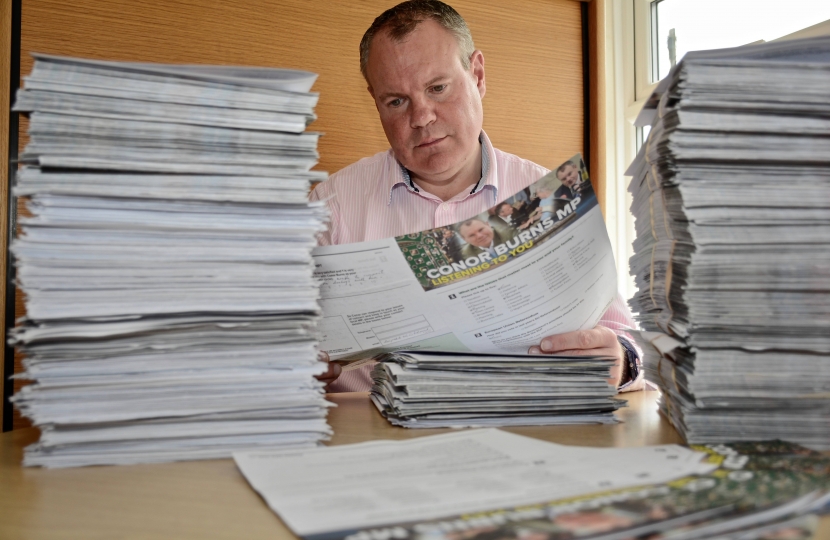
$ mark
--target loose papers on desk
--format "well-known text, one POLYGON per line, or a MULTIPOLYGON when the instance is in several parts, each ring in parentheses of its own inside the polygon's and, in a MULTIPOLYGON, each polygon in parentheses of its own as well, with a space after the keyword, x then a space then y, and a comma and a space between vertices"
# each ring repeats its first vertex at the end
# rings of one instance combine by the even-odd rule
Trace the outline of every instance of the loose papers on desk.
POLYGON ((320 247, 314 250, 315 276, 321 283, 321 303, 323 311, 321 346, 335 360, 366 358, 381 352, 405 348, 463 352, 525 354, 545 336, 594 327, 616 295, 616 268, 599 206, 581 158, 577 155, 569 162, 580 171, 582 182, 576 196, 565 200, 552 197, 561 183, 553 172, 506 200, 513 212, 508 221, 489 211, 475 217, 489 232, 491 242, 481 248, 463 241, 459 233, 461 223, 394 238, 344 245, 320 247))
POLYGON ((330 435, 321 383, 313 378, 327 369, 317 360, 318 284, 312 277, 311 250, 327 216, 325 208, 305 200, 311 181, 325 178, 325 174, 309 170, 316 162, 317 134, 305 132, 318 97, 308 91, 316 75, 291 70, 105 62, 37 55, 34 68, 17 96, 15 110, 30 112, 30 141, 22 154, 14 195, 25 197, 28 213, 19 218, 21 233, 11 246, 17 263, 17 279, 26 299, 26 314, 10 338, 26 356, 21 377, 35 381, 13 397, 15 403, 41 430, 40 442, 26 449, 24 464, 54 467, 97 464, 117 464, 225 457, 238 448, 311 446, 330 435))
POLYGON ((830 449, 830 195, 830 164, 827 89, 830 85, 830 37, 820 37, 688 54, 658 87, 638 120, 652 123, 651 133, 629 170, 637 235, 630 266, 639 290, 630 303, 643 329, 671 337, 648 334, 643 341, 648 378, 660 384, 664 396, 662 410, 691 443, 782 438, 818 449, 830 449))
POLYGON ((378 527, 367 526, 359 530, 310 536, 320 539, 376 540, 380 537, 400 540, 486 540, 490 539, 521 540, 536 538, 547 540, 572 540, 584 538, 595 540, 622 540, 636 538, 655 540, 689 540, 702 538, 725 540, 757 540, 779 538, 811 540, 818 525, 817 513, 830 501, 830 458, 796 445, 779 441, 694 446, 690 449, 704 454, 703 463, 711 464, 713 470, 697 472, 665 482, 646 480, 637 486, 604 488, 588 494, 545 501, 538 504, 504 506, 493 510, 447 514, 438 519, 405 521, 378 527))
POLYGON ((315 540, 340 539, 364 529, 538 503, 597 492, 668 481, 690 475, 711 472, 717 465, 701 462, 704 454, 674 445, 634 448, 589 448, 558 445, 493 429, 485 429, 418 438, 405 441, 381 441, 290 452, 246 452, 233 454, 238 466, 254 489, 297 535, 315 540))

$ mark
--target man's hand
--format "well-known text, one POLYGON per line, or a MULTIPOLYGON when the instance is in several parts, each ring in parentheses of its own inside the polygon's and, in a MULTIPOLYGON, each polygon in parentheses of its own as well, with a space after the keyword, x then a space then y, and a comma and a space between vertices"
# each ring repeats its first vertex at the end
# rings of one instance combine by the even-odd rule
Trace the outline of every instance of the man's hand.
POLYGON ((585 356, 591 355, 613 357, 616 361, 612 368, 608 382, 619 388, 622 371, 623 352, 616 335, 612 330, 602 326, 598 326, 590 330, 579 330, 562 334, 545 337, 539 346, 530 347, 528 354, 553 354, 585 356))
POLYGON ((328 370, 324 373, 316 377, 320 381, 325 383, 327 392, 329 390, 329 386, 338 378, 342 371, 341 365, 331 362, 328 354, 323 351, 319 351, 318 355, 318 359, 328 363, 328 370))

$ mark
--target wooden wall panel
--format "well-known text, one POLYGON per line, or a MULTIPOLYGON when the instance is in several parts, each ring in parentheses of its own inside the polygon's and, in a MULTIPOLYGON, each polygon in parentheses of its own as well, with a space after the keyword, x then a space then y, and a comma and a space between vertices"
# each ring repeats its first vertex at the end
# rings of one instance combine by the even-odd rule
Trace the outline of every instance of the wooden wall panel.
MULTIPOLYGON (((11 50, 12 1, 3 1, 0 5, 0 244, 5 246, 7 235, 8 221, 7 208, 8 195, 7 191, 8 181, 8 135, 10 99, 8 92, 10 84, 11 50)), ((4 351, 5 335, 5 320, 6 276, 7 252, 5 248, 0 255, 0 307, 0 341, 0 351, 4 351)), ((2 395, 5 379, 5 361, 4 353, 0 357, 0 396, 2 395)), ((5 399, 0 399, 0 422, 4 415, 5 399)))
MULTIPOLYGON (((30 51, 82 56, 94 58, 183 63, 206 63, 290 67, 309 70, 321 74, 313 90, 322 93, 317 112, 319 119, 311 128, 327 134, 320 140, 320 169, 334 172, 360 158, 388 148, 372 102, 358 68, 358 42, 374 18, 395 1, 332 2, 299 0, 87 0, 77 3, 60 0, 23 0, 21 71, 25 74, 31 70, 30 51)), ((452 4, 467 20, 478 48, 484 50, 488 87, 485 102, 485 129, 499 147, 550 167, 582 149, 582 110, 581 28, 579 2, 569 0, 514 0, 510 3, 458 0, 452 4)))
POLYGON ((583 103, 581 19, 580 2, 542 0, 515 0, 511 2, 458 2, 452 3, 466 19, 472 31, 476 46, 484 52, 487 92, 484 99, 485 129, 497 147, 551 168, 560 164, 583 149, 583 103))
POLYGON ((607 174, 605 157, 606 153, 606 138, 602 132, 605 128, 606 114, 605 106, 606 94, 606 74, 600 67, 605 65, 605 18, 606 0, 594 0, 588 4, 589 80, 590 140, 591 156, 588 165, 599 203, 604 215, 606 196, 606 182, 607 174))
MULTIPOLYGON (((203 64, 229 64, 299 68, 321 74, 313 89, 322 95, 316 111, 319 118, 310 128, 325 133, 319 144, 321 159, 317 169, 334 172, 356 160, 389 148, 358 67, 358 45, 362 35, 377 15, 397 2, 376 0, 332 1, 310 0, 85 0, 79 3, 62 0, 22 0, 21 74, 31 71, 31 51, 102 59, 203 64)), ((497 147, 551 168, 583 149, 582 41, 580 3, 572 0, 513 0, 509 2, 458 0, 451 2, 469 24, 477 47, 484 52, 487 90, 484 102, 486 132, 497 147)), ((25 119, 21 119, 21 150, 27 141, 25 119)), ((16 417, 15 427, 25 425, 25 421, 16 417)))

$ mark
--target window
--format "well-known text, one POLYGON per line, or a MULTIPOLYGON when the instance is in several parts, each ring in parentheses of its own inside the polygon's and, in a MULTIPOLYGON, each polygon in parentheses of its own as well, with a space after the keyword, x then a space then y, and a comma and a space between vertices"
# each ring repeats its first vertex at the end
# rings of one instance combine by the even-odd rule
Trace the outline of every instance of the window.
POLYGON ((789 0, 785 2, 760 2, 756 0, 658 0, 652 2, 650 10, 652 35, 652 70, 655 76, 651 82, 660 80, 667 75, 672 66, 672 59, 680 60, 684 54, 690 51, 734 47, 757 42, 774 40, 830 19, 830 3, 825 0, 789 0))
POLYGON ((643 126, 638 128, 637 126, 635 134, 636 138, 635 147, 635 153, 638 152, 640 148, 644 143, 647 138, 651 128, 651 126, 643 126))
POLYGON ((630 213, 630 196, 627 192, 628 178, 623 174, 648 136, 649 127, 634 128, 634 121, 659 80, 667 75, 673 64, 679 62, 687 51, 739 46, 757 42, 830 34, 830 0, 790 0, 786 2, 749 0, 604 0, 604 37, 605 110, 606 186, 605 217, 615 255, 618 270, 619 288, 624 297, 629 298, 635 293, 633 279, 628 276, 628 260, 632 254, 631 243, 634 238, 633 218, 630 213))

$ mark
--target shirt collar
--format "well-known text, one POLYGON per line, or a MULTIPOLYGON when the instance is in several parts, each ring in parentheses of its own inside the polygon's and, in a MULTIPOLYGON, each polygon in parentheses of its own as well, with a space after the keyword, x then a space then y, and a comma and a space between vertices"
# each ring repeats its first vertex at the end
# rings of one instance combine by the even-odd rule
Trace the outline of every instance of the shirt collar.
MULTIPOLYGON (((492 145, 485 132, 482 131, 479 137, 479 141, 481 150, 481 167, 482 173, 481 177, 469 193, 471 195, 480 192, 486 187, 491 187, 498 195, 498 189, 497 174, 491 174, 491 164, 494 158, 494 153, 492 145)), ((399 162, 394 157, 390 149, 390 155, 392 155, 400 174, 399 178, 389 187, 389 195, 387 205, 391 205, 392 195, 393 190, 398 186, 403 185, 410 193, 420 193, 420 189, 415 184, 409 171, 399 162)))

